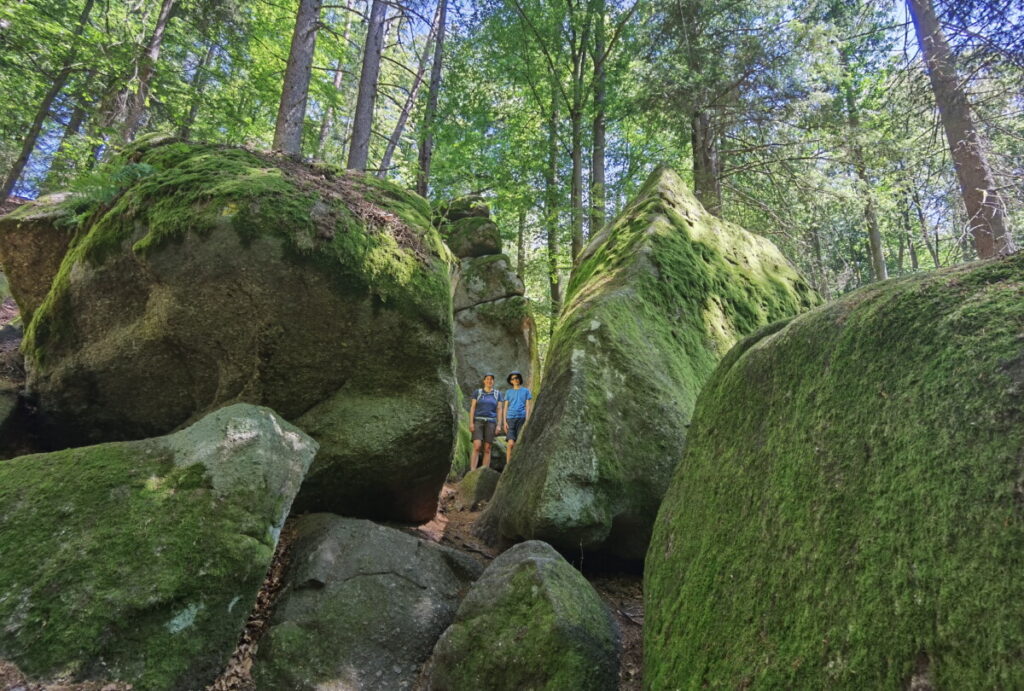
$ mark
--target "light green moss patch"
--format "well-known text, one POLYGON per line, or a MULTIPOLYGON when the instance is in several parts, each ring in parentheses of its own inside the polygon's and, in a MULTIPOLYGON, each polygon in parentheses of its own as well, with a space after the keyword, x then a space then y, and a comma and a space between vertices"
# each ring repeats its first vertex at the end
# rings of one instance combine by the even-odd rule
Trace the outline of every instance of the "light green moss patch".
POLYGON ((661 510, 646 563, 645 684, 648 688, 737 687, 772 688, 908 688, 913 678, 934 688, 1016 688, 1024 685, 1024 583, 1019 574, 1024 558, 1024 254, 874 285, 742 342, 724 361, 700 396, 684 456, 661 510))

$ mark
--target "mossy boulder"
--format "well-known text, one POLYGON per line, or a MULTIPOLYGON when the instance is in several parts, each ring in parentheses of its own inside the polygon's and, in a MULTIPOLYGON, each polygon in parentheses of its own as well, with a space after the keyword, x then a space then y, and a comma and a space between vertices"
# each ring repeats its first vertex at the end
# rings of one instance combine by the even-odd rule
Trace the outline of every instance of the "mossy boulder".
POLYGON ((1024 253, 1010 257, 871 285, 826 306, 748 338, 730 352, 700 395, 685 453, 660 512, 645 567, 645 684, 652 688, 1024 688, 1024 578, 1024 299, 1024 253))
POLYGON ((482 569, 479 563, 459 552, 365 520, 347 519, 327 514, 312 514, 298 519, 285 586, 271 625, 261 642, 253 673, 259 688, 296 690, 333 689, 394 689, 411 688, 439 636, 452 621, 460 600, 482 569))
POLYGON ((0 461, 0 636, 0 659, 13 660, 29 677, 127 681, 137 689, 201 689, 214 680, 230 657, 264 578, 290 505, 315 454, 316 442, 268 409, 241 404, 218 410, 184 430, 162 438, 105 444, 0 461))
POLYGON ((0 265, 4 269, 0 279, 0 302, 5 297, 9 289, 19 306, 23 320, 27 323, 45 299, 74 235, 74 228, 70 222, 72 212, 67 203, 68 194, 56 194, 42 197, 31 203, 20 206, 7 215, 0 216, 0 265))
POLYGON ((495 254, 461 260, 455 282, 453 307, 456 312, 477 305, 505 298, 524 295, 524 284, 510 268, 508 257, 502 254, 495 254))
POLYGON ((430 690, 492 689, 496 690, 559 689, 616 690, 618 685, 615 625, 604 603, 587 580, 550 546, 537 540, 515 546, 495 559, 465 597, 452 624, 437 643, 428 670, 430 690))
POLYGON ((461 511, 474 511, 482 504, 490 500, 493 494, 500 476, 499 472, 489 467, 480 467, 464 475, 458 485, 456 499, 456 508, 461 511))
POLYGON ((600 551, 629 559, 644 558, 657 510, 681 455, 696 396, 723 354, 743 335, 819 303, 818 297, 771 242, 708 214, 673 170, 661 167, 650 176, 637 196, 584 250, 570 279, 564 305, 549 347, 543 383, 529 427, 516 448, 516 460, 505 473, 478 529, 482 535, 521 539, 542 539, 565 551, 600 551))
POLYGON ((452 250, 453 254, 461 259, 502 253, 502 235, 494 221, 487 217, 475 216, 468 216, 454 220, 446 220, 440 227, 445 242, 452 250))
POLYGON ((86 219, 47 296, 26 331, 27 386, 47 435, 65 444, 146 437, 170 431, 227 402, 242 401, 268 405, 293 422, 303 416, 323 442, 303 507, 353 513, 377 479, 376 496, 387 497, 394 485, 416 490, 374 508, 377 514, 416 521, 427 515, 448 470, 455 430, 452 317, 449 277, 450 254, 430 222, 430 206, 420 197, 374 177, 239 149, 165 139, 140 143, 114 165, 133 165, 136 172, 115 199, 77 217, 86 219), (327 419, 346 430, 367 425, 350 443, 361 448, 372 439, 377 457, 401 461, 392 468, 340 467, 355 456, 348 440, 319 424, 327 419), (330 484, 330 493, 316 489, 321 480, 330 484))

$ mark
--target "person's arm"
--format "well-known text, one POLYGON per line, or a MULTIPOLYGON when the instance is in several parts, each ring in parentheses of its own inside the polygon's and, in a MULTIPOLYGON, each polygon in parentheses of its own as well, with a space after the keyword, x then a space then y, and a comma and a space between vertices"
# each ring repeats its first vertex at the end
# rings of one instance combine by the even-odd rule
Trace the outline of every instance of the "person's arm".
POLYGON ((525 406, 526 413, 524 421, 524 426, 529 419, 531 414, 532 404, 532 398, 527 398, 525 406))
POLYGON ((469 415, 469 427, 471 435, 474 429, 474 421, 476 406, 477 402, 475 396, 471 401, 471 405, 469 415))

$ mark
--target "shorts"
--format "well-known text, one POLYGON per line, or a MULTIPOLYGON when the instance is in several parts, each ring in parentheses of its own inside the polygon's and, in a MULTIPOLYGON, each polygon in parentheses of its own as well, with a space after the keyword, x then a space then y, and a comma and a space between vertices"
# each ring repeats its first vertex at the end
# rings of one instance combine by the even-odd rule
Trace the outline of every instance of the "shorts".
POLYGON ((506 437, 508 441, 516 441, 522 427, 525 422, 525 418, 509 418, 506 420, 507 424, 506 437))
POLYGON ((495 437, 496 425, 496 420, 476 418, 474 422, 472 438, 475 441, 480 440, 486 443, 492 443, 495 437))

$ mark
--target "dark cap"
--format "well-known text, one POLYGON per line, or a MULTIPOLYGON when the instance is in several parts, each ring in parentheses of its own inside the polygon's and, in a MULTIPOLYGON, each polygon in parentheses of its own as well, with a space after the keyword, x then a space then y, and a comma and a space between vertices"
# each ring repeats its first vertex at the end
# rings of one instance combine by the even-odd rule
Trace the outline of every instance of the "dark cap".
POLYGON ((517 371, 513 371, 507 376, 506 381, 510 386, 512 383, 511 378, 517 374, 522 382, 524 378, 521 372, 517 371))

